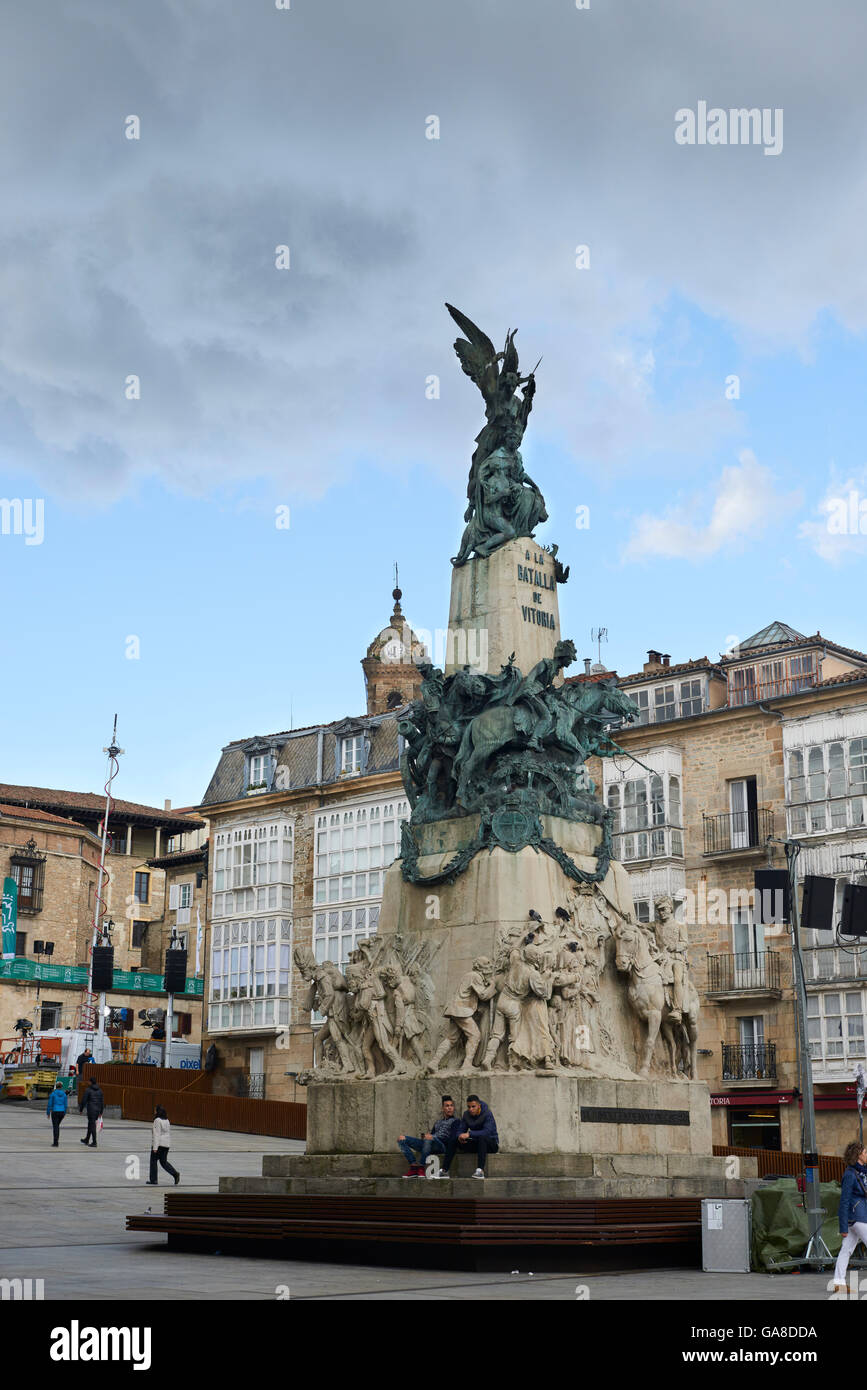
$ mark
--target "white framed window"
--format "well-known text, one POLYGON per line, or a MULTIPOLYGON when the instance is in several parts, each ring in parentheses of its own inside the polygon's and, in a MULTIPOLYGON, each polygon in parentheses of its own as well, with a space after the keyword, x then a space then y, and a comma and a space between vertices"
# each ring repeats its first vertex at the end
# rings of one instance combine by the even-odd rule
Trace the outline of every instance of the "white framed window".
POLYGON ((809 994, 807 1000, 808 1039, 811 1057, 815 1061, 838 1063, 852 1063, 852 1068, 865 1059, 864 990, 850 990, 809 994))
POLYGON ((662 722, 676 718, 677 711, 674 684, 655 687, 654 698, 654 710, 655 722, 662 722))
POLYGON ((801 749, 791 749, 787 755, 787 791, 789 832, 795 836, 863 827, 867 821, 867 737, 849 738, 839 737, 824 743, 801 749))
POLYGON ((350 953, 360 941, 376 933, 380 912, 380 904, 336 909, 314 913, 314 952, 318 961, 329 959, 337 962, 342 970, 346 967, 350 953))
POLYGON ((231 923, 231 930, 214 931, 211 958, 210 999, 214 1002, 289 996, 291 981, 291 923, 286 919, 271 919, 231 923))
POLYGON ((215 837, 212 879, 212 918, 218 918, 272 911, 292 911, 293 901, 294 849, 294 831, 291 821, 280 820, 243 826, 219 833, 215 837))
POLYGON ((621 785, 609 784, 606 797, 608 809, 612 814, 612 829, 616 853, 623 863, 641 859, 683 855, 683 832, 681 824, 681 802, 680 779, 672 775, 654 773, 642 778, 630 778, 621 785))
POLYGON ((344 737, 341 741, 341 773, 361 773, 364 763, 364 746, 365 742, 363 734, 344 737))
POLYGON ((316 905, 354 901, 381 897, 384 871, 399 853, 401 825, 409 816, 409 802, 401 800, 364 807, 344 808, 340 813, 322 814, 316 817, 314 872, 314 901, 316 905))
POLYGON ((177 923, 179 925, 187 924, 190 920, 190 914, 193 898, 193 885, 190 881, 189 883, 178 884, 178 900, 177 923))
POLYGON ((702 713, 704 705, 703 694, 703 682, 701 678, 694 678, 680 682, 680 714, 682 718, 702 713))

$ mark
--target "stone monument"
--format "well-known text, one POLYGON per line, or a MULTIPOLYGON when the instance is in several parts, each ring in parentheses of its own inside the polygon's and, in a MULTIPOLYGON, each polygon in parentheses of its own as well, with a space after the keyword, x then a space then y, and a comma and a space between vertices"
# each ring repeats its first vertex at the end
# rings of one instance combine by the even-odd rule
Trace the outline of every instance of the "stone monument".
MULTIPOLYGON (((519 449, 535 395, 535 373, 521 377, 513 331, 501 352, 468 318, 447 305, 464 335, 454 345, 461 364, 483 395, 486 419, 472 457, 462 540, 452 563, 450 628, 470 635, 487 660, 447 665, 445 672, 421 661, 421 695, 402 715, 402 776, 412 811, 402 830, 401 852, 386 874, 378 935, 360 942, 344 969, 298 948, 295 961, 310 984, 309 1004, 325 1016, 313 1070, 298 1079, 308 1085, 308 1154, 264 1160, 268 1191, 502 1195, 616 1196, 743 1195, 743 1183, 725 1176, 723 1159, 712 1156, 708 1087, 696 1078, 697 993, 689 977, 685 929, 674 921, 673 903, 657 903, 657 925, 636 922, 627 872, 612 857, 611 821, 587 772, 586 759, 619 751, 612 732, 639 711, 613 679, 563 678, 576 658, 575 645, 561 634, 557 590, 568 578, 554 547, 540 544, 533 532, 548 517, 541 491, 525 473, 519 449), (401 1182, 397 1135, 424 1132, 446 1091, 462 1112, 467 1095, 478 1091, 495 1113, 501 1142, 485 1183, 401 1182)), ((225 1191, 257 1190, 248 1179, 223 1179, 225 1191)))

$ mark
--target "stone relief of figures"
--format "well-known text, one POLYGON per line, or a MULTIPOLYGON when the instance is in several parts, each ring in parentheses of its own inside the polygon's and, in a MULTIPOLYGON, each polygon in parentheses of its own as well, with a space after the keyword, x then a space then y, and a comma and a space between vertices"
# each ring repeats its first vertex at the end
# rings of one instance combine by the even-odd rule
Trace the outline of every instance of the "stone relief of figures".
POLYGON ((429 1053, 433 989, 429 966, 437 950, 430 942, 409 942, 398 936, 381 937, 377 935, 360 940, 351 954, 344 974, 333 961, 317 962, 309 946, 296 947, 294 957, 296 966, 309 987, 301 1006, 325 1016, 325 1022, 314 1032, 313 1070, 299 1074, 301 1085, 310 1079, 371 1078, 383 1074, 404 1075, 411 1067, 422 1068, 429 1053))
POLYGON ((526 921, 497 931, 492 958, 476 956, 444 1007, 438 1035, 430 1017, 434 993, 430 970, 436 948, 430 940, 375 935, 358 943, 343 974, 332 961, 317 963, 308 947, 296 947, 295 962, 310 988, 305 1004, 326 1017, 315 1041, 314 1069, 299 1079, 370 1078, 393 1075, 430 1075, 444 1071, 578 1071, 590 1075, 649 1076, 658 1040, 664 1047, 667 1074, 696 1078, 698 996, 689 974, 685 928, 675 920, 673 902, 667 897, 657 900, 655 924, 638 923, 615 907, 598 885, 575 885, 549 922, 532 909, 526 921), (624 1023, 617 1022, 633 1014, 641 1034, 636 1054, 624 1023))

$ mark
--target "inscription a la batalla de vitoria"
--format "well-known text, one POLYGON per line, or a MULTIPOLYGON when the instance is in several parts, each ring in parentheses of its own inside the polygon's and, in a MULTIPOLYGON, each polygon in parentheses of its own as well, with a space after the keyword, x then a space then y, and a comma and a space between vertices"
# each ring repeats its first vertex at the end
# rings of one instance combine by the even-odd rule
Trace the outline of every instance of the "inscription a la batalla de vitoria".
POLYGON ((528 550, 524 553, 527 565, 517 564, 518 580, 531 586, 533 590, 530 603, 521 605, 522 616, 524 621, 556 631, 556 624, 553 615, 537 605, 541 605, 543 600, 543 591, 555 591, 555 582, 553 577, 541 568, 545 562, 545 556, 528 550))

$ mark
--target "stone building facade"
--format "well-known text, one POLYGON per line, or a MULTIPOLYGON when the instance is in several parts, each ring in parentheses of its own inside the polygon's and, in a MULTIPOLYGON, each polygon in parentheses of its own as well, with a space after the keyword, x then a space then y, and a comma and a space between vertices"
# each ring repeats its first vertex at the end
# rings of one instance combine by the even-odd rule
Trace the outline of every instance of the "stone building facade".
MULTIPOLYGON (((0 787, 0 877, 15 876, 19 886, 18 934, 15 960, 0 963, 0 1037, 8 1037, 18 1018, 28 1018, 35 1027, 74 1027, 86 985, 98 878, 104 798, 94 794, 5 784, 0 787), (35 947, 52 941, 53 953, 49 956, 35 947)), ((164 1005, 159 951, 151 946, 159 938, 164 917, 166 871, 147 862, 180 835, 200 836, 204 824, 198 816, 145 806, 117 799, 109 816, 110 851, 107 855, 107 916, 113 921, 115 988, 106 995, 108 1006, 133 1010, 164 1005), (153 924, 161 924, 148 940, 153 924)), ((201 1029, 202 984, 189 976, 184 1011, 190 1014, 189 1039, 197 1042, 201 1029)), ((128 1046, 151 1036, 137 1024, 126 1035, 128 1046)))
MULTIPOLYGON (((791 945, 788 925, 761 924, 754 893, 755 870, 786 867, 783 848, 767 836, 800 841, 799 874, 825 873, 838 878, 838 901, 844 881, 867 862, 867 742, 867 655, 775 622, 712 663, 705 657, 671 666, 668 655, 651 650, 643 670, 620 680, 642 709, 639 723, 616 733, 628 755, 597 762, 591 771, 617 821, 616 851, 630 874, 638 919, 653 921, 655 899, 666 893, 682 905, 678 913, 688 924, 691 972, 701 995, 700 1076, 711 1088, 715 1142, 792 1150, 802 1147, 791 945)), ((833 945, 829 933, 804 940, 819 1150, 835 1153, 851 1135, 854 1121, 854 1068, 863 1059, 867 960, 833 945)))
POLYGON ((345 963, 356 942, 377 930, 384 872, 399 850, 401 820, 409 814, 400 774, 401 737, 397 728, 403 710, 420 688, 419 662, 426 652, 404 622, 397 589, 391 619, 372 641, 362 662, 367 696, 366 713, 325 724, 237 741, 226 746, 199 809, 210 825, 206 961, 207 1023, 205 1043, 216 1042, 219 1059, 214 1088, 234 1093, 304 1101, 306 1097, 294 1076, 311 1065, 314 1021, 302 1002, 307 989, 292 962, 297 945, 309 945, 320 960, 329 956, 345 963))

